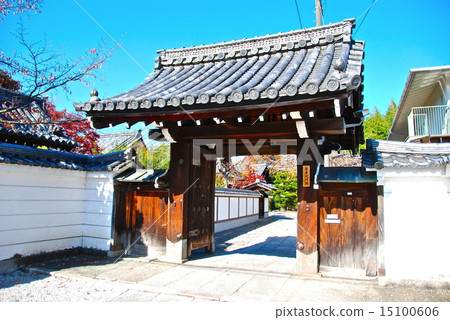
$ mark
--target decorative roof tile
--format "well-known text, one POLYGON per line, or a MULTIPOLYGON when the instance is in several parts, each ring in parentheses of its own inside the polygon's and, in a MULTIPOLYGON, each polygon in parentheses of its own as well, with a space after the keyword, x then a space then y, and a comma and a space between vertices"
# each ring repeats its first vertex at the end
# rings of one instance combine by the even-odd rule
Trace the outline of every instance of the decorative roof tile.
POLYGON ((351 34, 354 20, 346 20, 341 22, 329 25, 254 38, 194 47, 158 51, 159 55, 155 60, 155 70, 142 84, 129 91, 101 101, 74 104, 78 111, 106 113, 116 111, 130 112, 134 110, 168 108, 184 106, 211 104, 221 105, 225 103, 238 104, 245 100, 274 99, 285 96, 306 98, 320 93, 356 89, 361 85, 362 65, 364 42, 351 40, 351 34))
POLYGON ((364 167, 377 169, 388 168, 418 168, 439 167, 450 163, 450 143, 414 143, 374 140, 367 140, 367 149, 362 152, 362 162, 364 167))

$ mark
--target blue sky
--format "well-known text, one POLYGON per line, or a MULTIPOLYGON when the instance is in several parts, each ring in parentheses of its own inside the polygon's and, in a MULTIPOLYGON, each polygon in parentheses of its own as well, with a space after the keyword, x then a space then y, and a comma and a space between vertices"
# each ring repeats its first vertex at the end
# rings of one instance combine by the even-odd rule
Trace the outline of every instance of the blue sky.
MULTIPOLYGON (((103 77, 89 80, 89 86, 78 84, 71 86, 72 94, 68 96, 62 92, 55 92, 50 96, 58 107, 73 110, 72 102, 88 101, 90 91, 94 86, 99 92, 101 98, 106 98, 130 89, 142 82, 148 72, 152 72, 157 50, 214 43, 301 29, 294 0, 267 1, 263 0, 195 1, 140 1, 102 1, 76 0, 114 39, 120 39, 122 47, 143 67, 138 66, 125 52, 118 48, 102 68, 103 77)), ((450 65, 450 43, 449 39, 450 21, 450 0, 378 0, 371 9, 354 38, 366 41, 364 81, 364 106, 372 111, 375 106, 384 112, 391 98, 398 103, 410 68, 450 65)), ((16 29, 20 15, 32 41, 45 38, 69 57, 75 59, 96 46, 103 40, 110 40, 107 34, 72 0, 45 0, 41 14, 19 15, 8 15, 0 25, 0 48, 7 54, 19 49, 16 41, 10 33, 16 29)), ((333 23, 349 18, 358 18, 354 33, 363 20, 362 16, 373 0, 324 0, 324 24, 333 23)), ((314 0, 298 0, 303 27, 315 27, 314 0)))

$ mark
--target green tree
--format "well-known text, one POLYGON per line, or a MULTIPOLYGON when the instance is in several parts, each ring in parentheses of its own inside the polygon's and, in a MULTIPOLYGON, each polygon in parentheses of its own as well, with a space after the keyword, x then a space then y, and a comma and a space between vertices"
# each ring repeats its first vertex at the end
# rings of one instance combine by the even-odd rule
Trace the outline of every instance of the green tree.
POLYGON ((273 196, 273 200, 272 206, 276 209, 291 210, 295 210, 297 207, 297 176, 296 172, 283 171, 279 171, 274 174, 274 180, 273 178, 274 186, 278 189, 270 192, 273 196))
POLYGON ((146 150, 138 153, 139 161, 143 164, 146 169, 168 169, 170 162, 170 143, 162 143, 162 144, 151 146, 146 150))
POLYGON ((397 105, 392 98, 385 114, 381 114, 376 107, 374 111, 364 122, 364 129, 365 139, 386 140, 389 134, 390 129, 397 110, 397 105))

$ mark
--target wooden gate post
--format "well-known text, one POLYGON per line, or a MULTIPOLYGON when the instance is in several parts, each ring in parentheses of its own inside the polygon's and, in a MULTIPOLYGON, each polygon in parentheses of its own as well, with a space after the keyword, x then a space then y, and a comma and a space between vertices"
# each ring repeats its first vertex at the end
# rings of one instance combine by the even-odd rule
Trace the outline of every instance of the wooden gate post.
POLYGON ((192 143, 172 143, 171 146, 169 175, 169 206, 167 224, 166 261, 181 262, 187 258, 187 240, 188 234, 187 230, 188 204, 188 193, 190 172, 190 168, 192 160, 192 143))
MULTIPOLYGON (((300 166, 297 162, 298 194, 297 236, 296 267, 296 273, 302 273, 314 274, 318 273, 319 264, 318 245, 318 190, 314 189, 314 178, 317 168, 317 160, 312 153, 309 153, 313 161, 304 161, 300 166)), ((300 151, 303 146, 304 140, 298 140, 297 147, 297 156, 300 156, 300 151)))

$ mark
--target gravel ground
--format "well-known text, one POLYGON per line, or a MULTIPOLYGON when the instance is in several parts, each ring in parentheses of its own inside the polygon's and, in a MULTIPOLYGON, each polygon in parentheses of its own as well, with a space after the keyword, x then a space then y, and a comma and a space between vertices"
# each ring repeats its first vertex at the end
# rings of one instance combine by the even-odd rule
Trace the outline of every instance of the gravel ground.
POLYGON ((110 283, 102 281, 89 279, 72 279, 31 272, 16 271, 16 272, 4 275, 0 275, 0 302, 61 302, 84 301, 110 301, 117 297, 126 291, 126 287, 118 283, 110 283))

